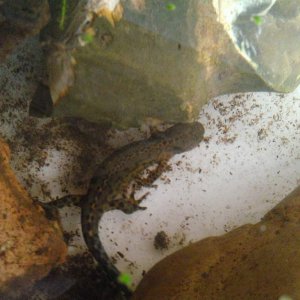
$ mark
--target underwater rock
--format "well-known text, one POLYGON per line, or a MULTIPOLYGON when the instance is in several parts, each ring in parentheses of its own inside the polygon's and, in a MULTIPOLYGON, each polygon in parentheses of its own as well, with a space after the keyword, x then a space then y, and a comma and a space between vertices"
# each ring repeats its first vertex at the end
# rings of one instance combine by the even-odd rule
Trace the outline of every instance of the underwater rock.
POLYGON ((46 218, 42 208, 34 204, 26 191, 20 184, 9 165, 9 150, 6 144, 0 141, 0 163, 1 167, 0 182, 0 269, 0 299, 8 299, 20 296, 22 292, 33 285, 38 280, 45 276, 55 267, 64 262, 67 251, 60 228, 56 222, 51 222, 46 218))
POLYGON ((238 52, 244 57, 259 76, 273 89, 280 92, 292 92, 300 83, 300 55, 298 50, 300 45, 299 30, 300 10, 297 1, 289 0, 261 0, 259 1, 247 0, 242 1, 236 0, 230 1, 215 1, 219 15, 220 21, 231 38, 238 52))
POLYGON ((50 16, 48 2, 47 0, 9 0, 5 1, 1 1, 0 6, 0 62, 4 60, 8 54, 9 54, 28 37, 38 34, 43 27, 48 23, 50 16))
POLYGON ((170 123, 195 121, 201 108, 213 97, 229 93, 273 90, 283 92, 293 91, 300 82, 299 69, 299 13, 295 1, 277 1, 273 0, 253 1, 217 1, 213 0, 205 1, 193 0, 187 1, 175 0, 170 4, 157 0, 132 0, 120 2, 116 0, 71 0, 64 11, 60 0, 50 2, 53 19, 47 28, 47 35, 52 37, 52 47, 48 54, 49 84, 53 102, 57 104, 54 108, 54 115, 82 117, 95 122, 106 120, 113 122, 117 127, 129 127, 151 122, 165 122, 170 123), (102 15, 106 18, 95 18, 102 15))
MULTIPOLYGON (((68 14, 72 22, 59 37, 58 30, 52 29, 58 25, 52 22, 48 27, 48 32, 53 32, 56 41, 64 41, 66 50, 73 47, 72 55, 77 63, 75 67, 75 81, 69 92, 54 108, 54 115, 83 117, 90 121, 110 120, 118 127, 126 127, 135 126, 155 120, 168 123, 193 121, 197 119, 200 109, 212 97, 227 93, 270 90, 247 62, 237 51, 221 23, 218 22, 218 15, 213 6, 212 1, 200 1, 196 0, 186 1, 177 0, 173 2, 175 9, 169 9, 164 1, 152 0, 147 1, 131 0, 122 3, 123 13, 119 15, 120 20, 113 25, 105 18, 97 18, 79 39, 85 43, 84 47, 74 46, 75 27, 76 19, 82 20, 82 7, 68 10, 68 14)), ((56 71, 54 78, 64 78, 66 88, 70 86, 65 76, 72 82, 73 78, 71 67, 60 71, 55 67, 55 56, 50 54, 52 69, 56 71)), ((61 53, 56 62, 69 55, 61 53)), ((65 94, 65 89, 60 86, 61 95, 65 94)), ((77 3, 91 2, 82 0, 77 3)))
POLYGON ((74 84, 75 76, 75 72, 74 68, 76 61, 73 56, 74 52, 77 48, 87 44, 89 40, 93 38, 94 32, 92 24, 97 16, 105 17, 112 25, 121 18, 122 12, 121 5, 118 5, 119 0, 71 0, 67 2, 56 0, 50 1, 51 17, 51 21, 41 34, 41 39, 44 49, 46 55, 48 75, 46 80, 49 88, 53 103, 56 104, 58 100, 66 95, 69 90, 74 84))
POLYGON ((300 299, 300 250, 299 246, 300 240, 300 186, 282 201, 277 206, 264 216, 261 222, 254 225, 247 224, 219 237, 209 237, 182 249, 167 257, 153 267, 145 276, 137 288, 132 300, 158 299, 162 300, 173 299, 254 299, 258 300, 277 299, 284 295, 294 299, 300 299))

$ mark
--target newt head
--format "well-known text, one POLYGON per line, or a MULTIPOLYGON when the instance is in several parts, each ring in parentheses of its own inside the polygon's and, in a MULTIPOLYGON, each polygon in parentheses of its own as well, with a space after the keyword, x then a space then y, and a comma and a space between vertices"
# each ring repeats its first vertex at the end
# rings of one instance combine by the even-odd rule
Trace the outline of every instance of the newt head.
POLYGON ((190 150, 197 146, 203 138, 204 132, 204 128, 201 123, 197 122, 191 123, 179 123, 168 129, 164 133, 164 138, 169 145, 170 143, 170 147, 175 153, 179 153, 190 150))

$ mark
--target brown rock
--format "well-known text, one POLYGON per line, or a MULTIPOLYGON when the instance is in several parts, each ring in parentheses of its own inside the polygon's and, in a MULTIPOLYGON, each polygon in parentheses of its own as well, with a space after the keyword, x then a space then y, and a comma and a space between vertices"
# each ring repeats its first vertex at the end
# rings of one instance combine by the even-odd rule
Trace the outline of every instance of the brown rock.
POLYGON ((217 299, 253 299, 257 300, 276 299, 283 295, 287 295, 292 299, 300 299, 300 186, 266 215, 261 222, 254 225, 244 225, 220 237, 210 237, 189 246, 167 257, 152 268, 146 275, 138 287, 132 299, 136 300, 141 299, 146 300, 158 299, 162 300, 217 299))
POLYGON ((27 193, 17 180, 15 175, 9 165, 9 150, 7 145, 0 141, 0 247, 0 299, 6 299, 17 295, 31 286, 37 280, 47 275, 52 268, 60 264, 65 260, 66 254, 66 246, 63 240, 61 231, 57 223, 51 222, 46 218, 44 212, 39 206, 35 205, 27 193))
POLYGON ((47 24, 50 16, 49 8, 47 0, 8 0, 4 1, 1 1, 0 6, 0 62, 4 60, 6 56, 12 52, 25 38, 38 34, 43 27, 47 24))

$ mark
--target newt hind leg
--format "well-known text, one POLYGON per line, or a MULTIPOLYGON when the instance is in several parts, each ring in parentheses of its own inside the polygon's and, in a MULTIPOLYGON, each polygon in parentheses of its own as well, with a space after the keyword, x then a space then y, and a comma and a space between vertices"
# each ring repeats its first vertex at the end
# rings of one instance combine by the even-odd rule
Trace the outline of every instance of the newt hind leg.
POLYGON ((142 196, 138 199, 135 199, 134 194, 134 192, 132 192, 129 196, 119 199, 115 200, 114 207, 116 209, 120 210, 126 214, 130 214, 136 211, 140 210, 144 210, 147 208, 139 205, 148 195, 150 193, 148 192, 142 196))
POLYGON ((149 192, 147 192, 138 199, 135 198, 135 192, 144 186, 149 187, 154 187, 153 183, 164 171, 169 170, 169 166, 167 165, 166 161, 160 161, 154 169, 147 171, 146 177, 140 176, 135 178, 130 186, 131 190, 128 194, 128 181, 123 187, 123 193, 113 200, 110 206, 114 208, 122 211, 126 214, 130 214, 138 210, 144 210, 147 208, 139 205, 149 194, 149 192))
POLYGON ((167 161, 161 160, 154 168, 153 170, 149 169, 145 172, 147 172, 146 177, 141 176, 135 180, 137 186, 135 187, 138 189, 144 186, 145 187, 156 187, 158 186, 153 184, 155 180, 156 180, 161 176, 163 172, 168 171, 170 170, 170 166, 167 163, 167 161))

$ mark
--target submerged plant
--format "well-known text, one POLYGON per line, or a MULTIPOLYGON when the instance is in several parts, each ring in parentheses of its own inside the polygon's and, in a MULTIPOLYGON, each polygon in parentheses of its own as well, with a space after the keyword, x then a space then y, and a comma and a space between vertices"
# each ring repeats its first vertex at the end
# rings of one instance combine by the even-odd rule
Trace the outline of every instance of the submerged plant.
POLYGON ((61 10, 59 23, 59 27, 62 31, 64 29, 65 21, 66 14, 67 8, 67 0, 61 0, 61 10))
POLYGON ((95 34, 94 28, 90 27, 89 28, 85 30, 85 31, 81 36, 82 41, 86 44, 90 44, 89 43, 93 42, 95 34))
POLYGON ((261 16, 257 15, 256 16, 252 16, 251 20, 257 25, 259 26, 260 25, 263 23, 263 18, 261 16))
POLYGON ((84 33, 81 37, 83 41, 87 44, 91 43, 94 39, 94 36, 93 35, 88 33, 84 33))
POLYGON ((128 287, 129 289, 132 283, 132 278, 130 274, 126 273, 121 273, 118 278, 118 281, 122 284, 128 287))
POLYGON ((166 6, 166 8, 167 10, 172 11, 176 9, 176 5, 173 3, 168 3, 166 6))

